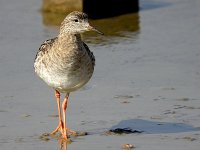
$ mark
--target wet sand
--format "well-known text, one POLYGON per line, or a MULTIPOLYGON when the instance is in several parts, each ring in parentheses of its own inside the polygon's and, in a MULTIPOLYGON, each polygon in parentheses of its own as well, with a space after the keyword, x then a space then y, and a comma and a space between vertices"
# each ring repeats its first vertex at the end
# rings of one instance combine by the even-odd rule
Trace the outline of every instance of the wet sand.
MULTIPOLYGON (((200 52, 199 48, 200 32, 199 26, 200 22, 199 10, 200 4, 200 0, 173 0, 153 1, 141 0, 141 10, 138 15, 137 30, 131 31, 123 29, 119 35, 114 34, 106 37, 106 41, 97 44, 91 40, 88 44, 93 51, 96 57, 96 66, 94 75, 91 81, 83 89, 71 94, 69 105, 67 112, 67 121, 69 128, 79 131, 87 131, 90 135, 73 138, 73 142, 67 145, 67 150, 73 150, 77 149, 86 150, 93 150, 108 149, 112 150, 121 149, 123 145, 127 143, 134 145, 135 149, 142 150, 167 150, 171 149, 184 150, 198 150, 200 145, 200 116, 199 112, 200 108, 200 52), (144 131, 142 133, 126 134, 119 135, 113 134, 107 134, 105 132, 113 128, 127 128, 144 131)), ((53 91, 34 74, 33 67, 33 63, 36 52, 41 42, 48 38, 54 37, 58 33, 57 27, 43 25, 43 19, 39 10, 42 2, 33 0, 19 0, 17 4, 14 0, 10 1, 2 0, 0 7, 0 110, 0 149, 7 150, 13 149, 17 150, 26 149, 33 150, 37 149, 44 150, 55 150, 60 148, 59 139, 50 137, 48 141, 40 138, 42 134, 51 132, 57 125, 57 109, 53 91)), ((101 42, 102 36, 98 36, 101 42)), ((87 38, 92 39, 92 36, 87 38)))

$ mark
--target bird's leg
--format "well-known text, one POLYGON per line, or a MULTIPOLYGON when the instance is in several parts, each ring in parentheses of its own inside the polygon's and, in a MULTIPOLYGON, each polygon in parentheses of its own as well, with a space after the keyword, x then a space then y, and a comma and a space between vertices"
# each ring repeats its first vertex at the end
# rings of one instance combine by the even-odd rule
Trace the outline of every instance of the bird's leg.
POLYGON ((64 139, 67 139, 68 137, 67 133, 66 120, 66 112, 68 101, 69 94, 66 94, 66 95, 62 104, 63 118, 64 123, 63 134, 62 135, 64 139))
POLYGON ((59 130, 63 135, 63 123, 61 114, 60 103, 60 94, 56 89, 55 91, 55 95, 57 103, 58 110, 59 122, 58 126, 57 127, 51 134, 54 134, 58 132, 59 130))
POLYGON ((66 123, 66 111, 68 102, 69 94, 70 93, 66 94, 66 95, 62 104, 63 116, 64 127, 63 130, 63 138, 66 139, 67 139, 68 132, 69 133, 74 135, 78 135, 77 134, 76 132, 71 130, 67 128, 66 123))

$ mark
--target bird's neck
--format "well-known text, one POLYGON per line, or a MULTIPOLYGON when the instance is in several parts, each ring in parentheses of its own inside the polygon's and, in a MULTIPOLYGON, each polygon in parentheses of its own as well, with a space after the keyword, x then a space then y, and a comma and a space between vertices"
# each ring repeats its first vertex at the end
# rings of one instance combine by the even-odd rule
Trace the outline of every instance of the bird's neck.
POLYGON ((62 43, 70 44, 73 43, 77 43, 81 42, 81 35, 79 34, 59 34, 58 37, 58 41, 62 43))

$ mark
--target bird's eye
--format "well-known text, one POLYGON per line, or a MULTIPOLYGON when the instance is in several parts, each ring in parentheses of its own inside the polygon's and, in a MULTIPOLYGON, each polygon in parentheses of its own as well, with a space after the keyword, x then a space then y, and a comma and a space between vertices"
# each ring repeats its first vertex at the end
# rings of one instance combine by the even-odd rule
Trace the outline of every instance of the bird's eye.
POLYGON ((78 19, 75 19, 74 22, 79 22, 78 19))

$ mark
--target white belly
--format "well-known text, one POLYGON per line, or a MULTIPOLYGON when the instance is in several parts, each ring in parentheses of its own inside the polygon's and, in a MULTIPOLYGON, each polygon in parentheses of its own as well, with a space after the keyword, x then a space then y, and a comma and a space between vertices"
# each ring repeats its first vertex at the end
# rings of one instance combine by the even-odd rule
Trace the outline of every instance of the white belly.
POLYGON ((86 84, 90 79, 93 73, 93 67, 87 68, 83 67, 81 67, 77 70, 73 72, 72 72, 69 70, 58 71, 48 70, 44 67, 42 67, 43 69, 36 73, 41 77, 39 78, 41 78, 50 86, 59 91, 64 93, 68 93, 76 90, 80 88, 86 84))

